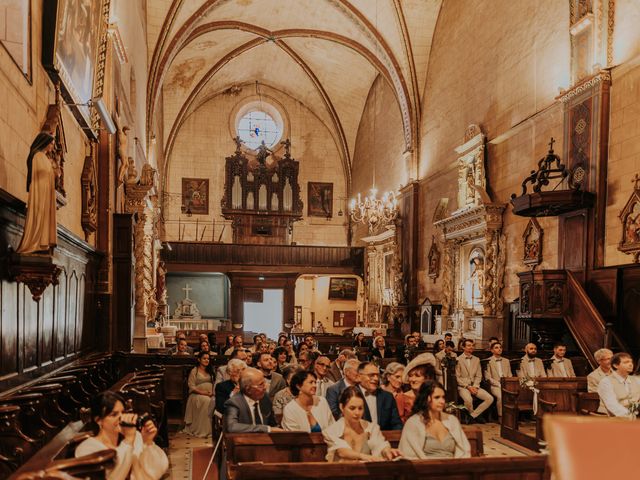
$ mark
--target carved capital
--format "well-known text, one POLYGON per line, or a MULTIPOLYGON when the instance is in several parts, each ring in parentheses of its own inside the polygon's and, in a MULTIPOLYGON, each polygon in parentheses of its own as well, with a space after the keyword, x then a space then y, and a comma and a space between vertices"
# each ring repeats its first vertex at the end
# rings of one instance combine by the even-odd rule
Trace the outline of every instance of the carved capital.
POLYGON ((152 186, 150 185, 144 185, 127 183, 125 186, 125 209, 126 213, 142 213, 145 207, 145 198, 152 186))

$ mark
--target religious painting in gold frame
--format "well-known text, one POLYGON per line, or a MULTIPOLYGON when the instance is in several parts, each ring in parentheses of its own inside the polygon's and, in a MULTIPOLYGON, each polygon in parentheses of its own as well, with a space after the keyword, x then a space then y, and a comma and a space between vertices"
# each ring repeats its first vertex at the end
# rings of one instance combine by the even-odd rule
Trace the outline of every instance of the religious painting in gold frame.
POLYGON ((207 215, 209 212, 209 179, 195 178, 182 178, 182 213, 200 215, 207 215))
POLYGON ((105 39, 110 0, 46 0, 43 4, 42 49, 42 62, 54 83, 60 82, 64 99, 70 107, 76 119, 87 134, 97 137, 93 118, 94 114, 88 104, 94 98, 96 83, 102 84, 104 73, 98 66, 104 64, 98 57, 105 39))
POLYGON ((333 215, 333 183, 308 182, 308 210, 307 215, 311 216, 331 218, 333 215))
POLYGON ((330 280, 328 300, 357 300, 358 285, 358 281, 356 278, 346 277, 331 277, 330 280))

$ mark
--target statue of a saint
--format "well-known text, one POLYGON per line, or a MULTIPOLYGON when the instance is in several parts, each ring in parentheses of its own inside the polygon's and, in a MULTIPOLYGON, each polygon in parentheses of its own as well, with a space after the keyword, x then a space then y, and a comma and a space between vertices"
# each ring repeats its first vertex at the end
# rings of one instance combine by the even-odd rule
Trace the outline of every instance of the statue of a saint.
POLYGON ((31 146, 27 161, 27 179, 26 188, 28 193, 27 212, 23 236, 16 252, 25 254, 34 253, 47 253, 51 254, 57 243, 56 196, 55 182, 56 178, 56 167, 50 157, 55 147, 55 137, 47 132, 41 132, 36 137, 31 146))
POLYGON ((479 255, 471 258, 470 263, 470 277, 469 281, 470 291, 470 303, 473 309, 477 305, 482 305, 484 297, 483 295, 484 283, 484 259, 479 255))

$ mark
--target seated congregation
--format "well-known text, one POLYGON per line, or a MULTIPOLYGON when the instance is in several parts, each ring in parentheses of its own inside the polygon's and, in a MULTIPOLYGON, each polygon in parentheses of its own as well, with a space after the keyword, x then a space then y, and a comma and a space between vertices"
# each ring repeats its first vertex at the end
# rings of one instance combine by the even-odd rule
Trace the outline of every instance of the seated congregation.
POLYGON ((594 353, 599 366, 585 377, 580 360, 566 358, 566 345, 558 342, 550 358, 540 359, 535 343, 526 345, 524 357, 504 352, 498 339, 492 339, 488 350, 476 351, 473 340, 462 340, 457 352, 451 340, 437 341, 432 352, 421 348, 412 334, 388 356, 378 357, 372 352, 386 340, 381 336, 370 339, 372 347, 348 347, 330 355, 321 352, 327 349, 308 334, 292 349, 290 336, 282 335, 275 346, 258 337, 248 346, 240 335, 228 341, 235 346, 218 355, 225 347, 200 342, 194 354, 179 346, 187 341, 179 335, 176 351, 163 354, 94 354, 0 398, 0 414, 5 426, 1 432, 0 465, 5 476, 25 480, 59 472, 80 477, 92 471, 92 478, 131 478, 160 479, 170 468, 167 455, 170 401, 184 406, 183 433, 223 445, 213 449, 219 474, 231 478, 254 478, 257 465, 266 478, 295 478, 297 474, 319 468, 317 462, 392 462, 398 465, 426 460, 436 472, 443 462, 451 461, 466 472, 478 472, 488 468, 509 472, 534 472, 536 478, 550 478, 546 456, 537 454, 537 443, 544 438, 541 427, 528 443, 517 426, 527 419, 527 405, 538 400, 532 419, 539 422, 544 415, 563 412, 601 416, 635 418, 640 396, 640 383, 634 373, 633 357, 602 348, 594 353), (501 423, 501 436, 531 449, 530 456, 514 456, 512 464, 503 464, 500 458, 484 456, 483 425, 486 421, 501 423), (172 397, 172 389, 182 381, 184 394, 172 397), (569 395, 573 400, 564 403, 558 392, 569 395), (382 369, 380 358, 389 360, 382 369))

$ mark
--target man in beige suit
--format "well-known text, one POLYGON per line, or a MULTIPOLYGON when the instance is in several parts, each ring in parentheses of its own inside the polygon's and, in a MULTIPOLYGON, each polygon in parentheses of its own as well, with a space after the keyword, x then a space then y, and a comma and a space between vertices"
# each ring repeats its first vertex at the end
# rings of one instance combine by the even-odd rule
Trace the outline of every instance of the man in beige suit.
POLYGON ((491 385, 490 389, 491 393, 495 398, 497 403, 497 408, 499 417, 503 416, 502 415, 501 380, 500 379, 504 377, 511 377, 512 374, 509 360, 501 356, 503 351, 501 342, 496 342, 491 345, 492 355, 489 360, 485 372, 485 378, 491 385))
POLYGON ((519 371, 518 372, 518 377, 522 378, 527 377, 531 378, 542 377, 547 377, 542 361, 537 356, 537 346, 532 343, 528 343, 525 347, 525 354, 522 358, 519 371))
POLYGON ((576 376, 570 359, 565 358, 567 348, 565 344, 561 342, 557 342, 554 346, 554 354, 551 358, 551 365, 547 372, 549 377, 574 377, 576 376))
POLYGON ((487 392, 480 387, 482 376, 481 366, 479 358, 473 355, 474 348, 474 344, 473 340, 467 339, 463 341, 463 354, 458 358, 458 362, 456 368, 456 374, 458 386, 458 392, 463 401, 465 406, 471 417, 470 423, 485 423, 485 420, 480 416, 494 401, 493 397, 487 392), (473 398, 476 397, 483 401, 474 411, 473 404, 473 398))

